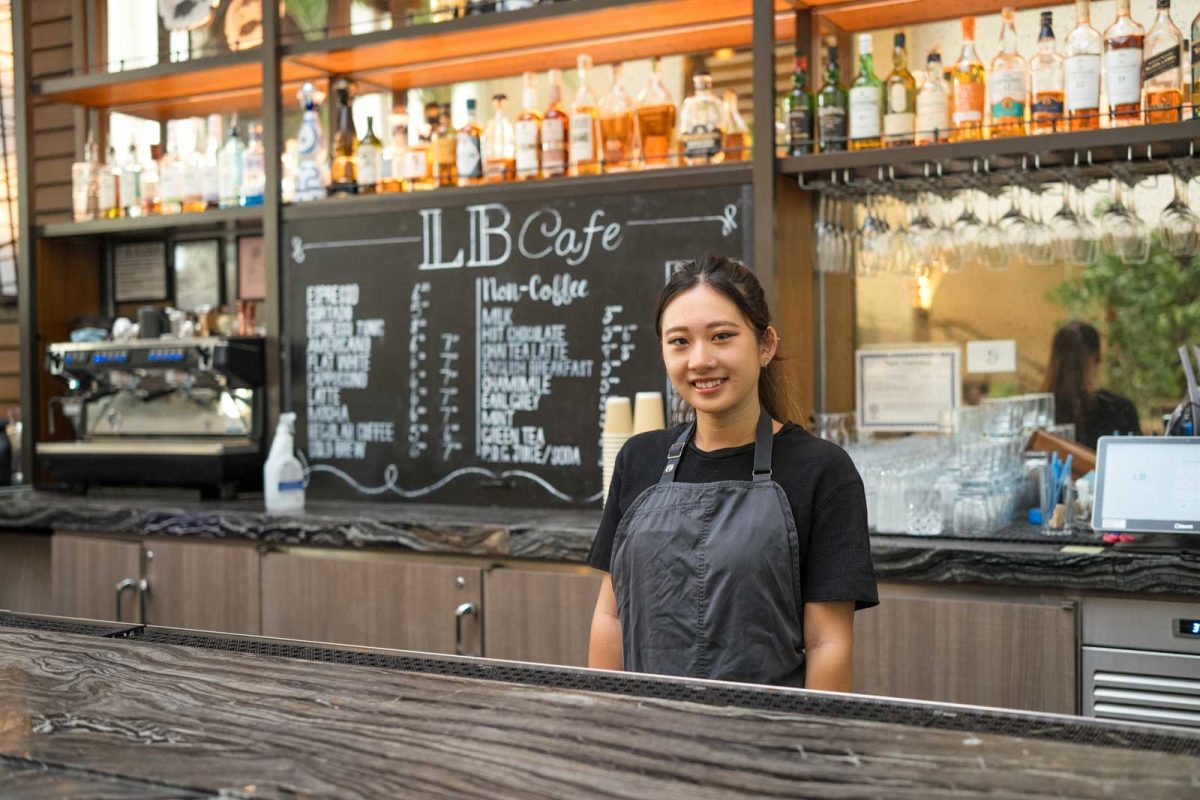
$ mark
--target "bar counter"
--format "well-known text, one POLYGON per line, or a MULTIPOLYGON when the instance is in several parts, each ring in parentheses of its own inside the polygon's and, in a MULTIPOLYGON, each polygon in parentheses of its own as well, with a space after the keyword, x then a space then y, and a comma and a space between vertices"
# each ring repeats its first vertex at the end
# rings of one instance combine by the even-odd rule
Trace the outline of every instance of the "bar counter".
MULTIPOLYGON (((98 498, 44 491, 0 493, 0 530, 97 532, 131 535, 256 541, 267 545, 402 550, 429 553, 572 563, 584 562, 599 521, 599 511, 332 502, 309 502, 305 515, 281 516, 264 514, 260 500, 221 502, 181 502, 134 495, 98 498)), ((1200 597, 1200 558, 1174 554, 1136 554, 1105 548, 1100 552, 1063 551, 1064 540, 1040 537, 1032 526, 1018 525, 989 540, 873 535, 871 548, 879 580, 983 585, 1200 597)))
POLYGON ((1014 797, 1031 798, 1185 798, 1200 781, 1200 736, 1075 718, 721 683, 627 675, 394 651, 322 647, 307 643, 206 634, 149 626, 123 626, 0 613, 0 796, 13 797, 287 797, 713 797, 788 796, 852 798, 1014 797))

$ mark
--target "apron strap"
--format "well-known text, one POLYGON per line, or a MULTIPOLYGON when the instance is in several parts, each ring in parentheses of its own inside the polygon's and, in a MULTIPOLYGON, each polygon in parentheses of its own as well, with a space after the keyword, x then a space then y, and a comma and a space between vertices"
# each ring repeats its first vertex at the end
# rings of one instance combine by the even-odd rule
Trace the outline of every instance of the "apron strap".
POLYGON ((770 481, 772 477, 773 429, 772 418, 765 408, 762 408, 757 426, 753 473, 753 481, 770 481))
POLYGON ((667 461, 659 483, 673 483, 680 460, 688 442, 695 428, 694 419, 685 429, 671 446, 668 453, 667 461))

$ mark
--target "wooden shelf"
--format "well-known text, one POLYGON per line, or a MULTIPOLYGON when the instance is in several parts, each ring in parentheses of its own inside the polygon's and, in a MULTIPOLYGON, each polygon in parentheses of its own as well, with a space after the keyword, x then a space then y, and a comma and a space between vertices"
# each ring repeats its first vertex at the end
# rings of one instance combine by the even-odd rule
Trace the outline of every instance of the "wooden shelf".
POLYGON ((56 238, 125 233, 142 233, 211 227, 216 228, 229 223, 242 224, 248 227, 261 224, 263 216, 262 206, 219 209, 196 213, 153 215, 134 218, 105 219, 80 222, 70 221, 52 222, 41 225, 37 230, 37 235, 43 238, 56 238))
POLYGON ((797 5, 811 7, 818 22, 826 22, 848 33, 887 29, 932 22, 957 19, 963 16, 999 14, 1003 6, 1012 6, 1018 10, 1063 5, 1063 0, 960 0, 950 3, 927 0, 808 0, 797 5))
MULTIPOLYGON (((598 63, 751 45, 753 0, 576 0, 517 11, 466 17, 448 22, 286 45, 283 49, 286 62, 332 74, 352 75, 395 90, 518 74, 522 71, 572 67, 579 53, 588 53, 598 63)), ((790 39, 794 34, 794 19, 789 2, 776 2, 775 26, 777 39, 790 39)))

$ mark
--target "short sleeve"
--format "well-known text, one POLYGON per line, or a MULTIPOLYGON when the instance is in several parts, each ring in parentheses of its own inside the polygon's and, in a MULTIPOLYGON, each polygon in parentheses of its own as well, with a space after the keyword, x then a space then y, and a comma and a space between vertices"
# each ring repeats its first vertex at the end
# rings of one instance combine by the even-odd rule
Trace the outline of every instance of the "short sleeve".
POLYGON ((809 543, 802 568, 802 598, 804 602, 854 601, 858 610, 878 605, 878 593, 870 549, 865 492, 861 480, 856 477, 839 486, 820 500, 813 515, 809 543))
POLYGON ((593 568, 610 572, 611 554, 616 531, 623 514, 620 504, 621 487, 626 455, 626 448, 622 447, 617 456, 607 498, 599 526, 586 562, 593 568))

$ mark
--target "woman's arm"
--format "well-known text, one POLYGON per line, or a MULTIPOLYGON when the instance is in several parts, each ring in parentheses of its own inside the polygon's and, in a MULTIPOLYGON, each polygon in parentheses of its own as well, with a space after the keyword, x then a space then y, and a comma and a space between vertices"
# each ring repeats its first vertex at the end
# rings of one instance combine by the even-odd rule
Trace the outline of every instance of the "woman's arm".
POLYGON ((806 653, 806 675, 805 688, 830 691, 853 692, 853 627, 855 603, 851 601, 831 601, 827 602, 806 602, 803 606, 803 619, 806 653))
POLYGON ((617 670, 623 669, 623 653, 621 625, 617 610, 616 600, 611 581, 611 576, 605 575, 597 600, 593 616, 590 634, 588 664, 590 668, 617 670))

